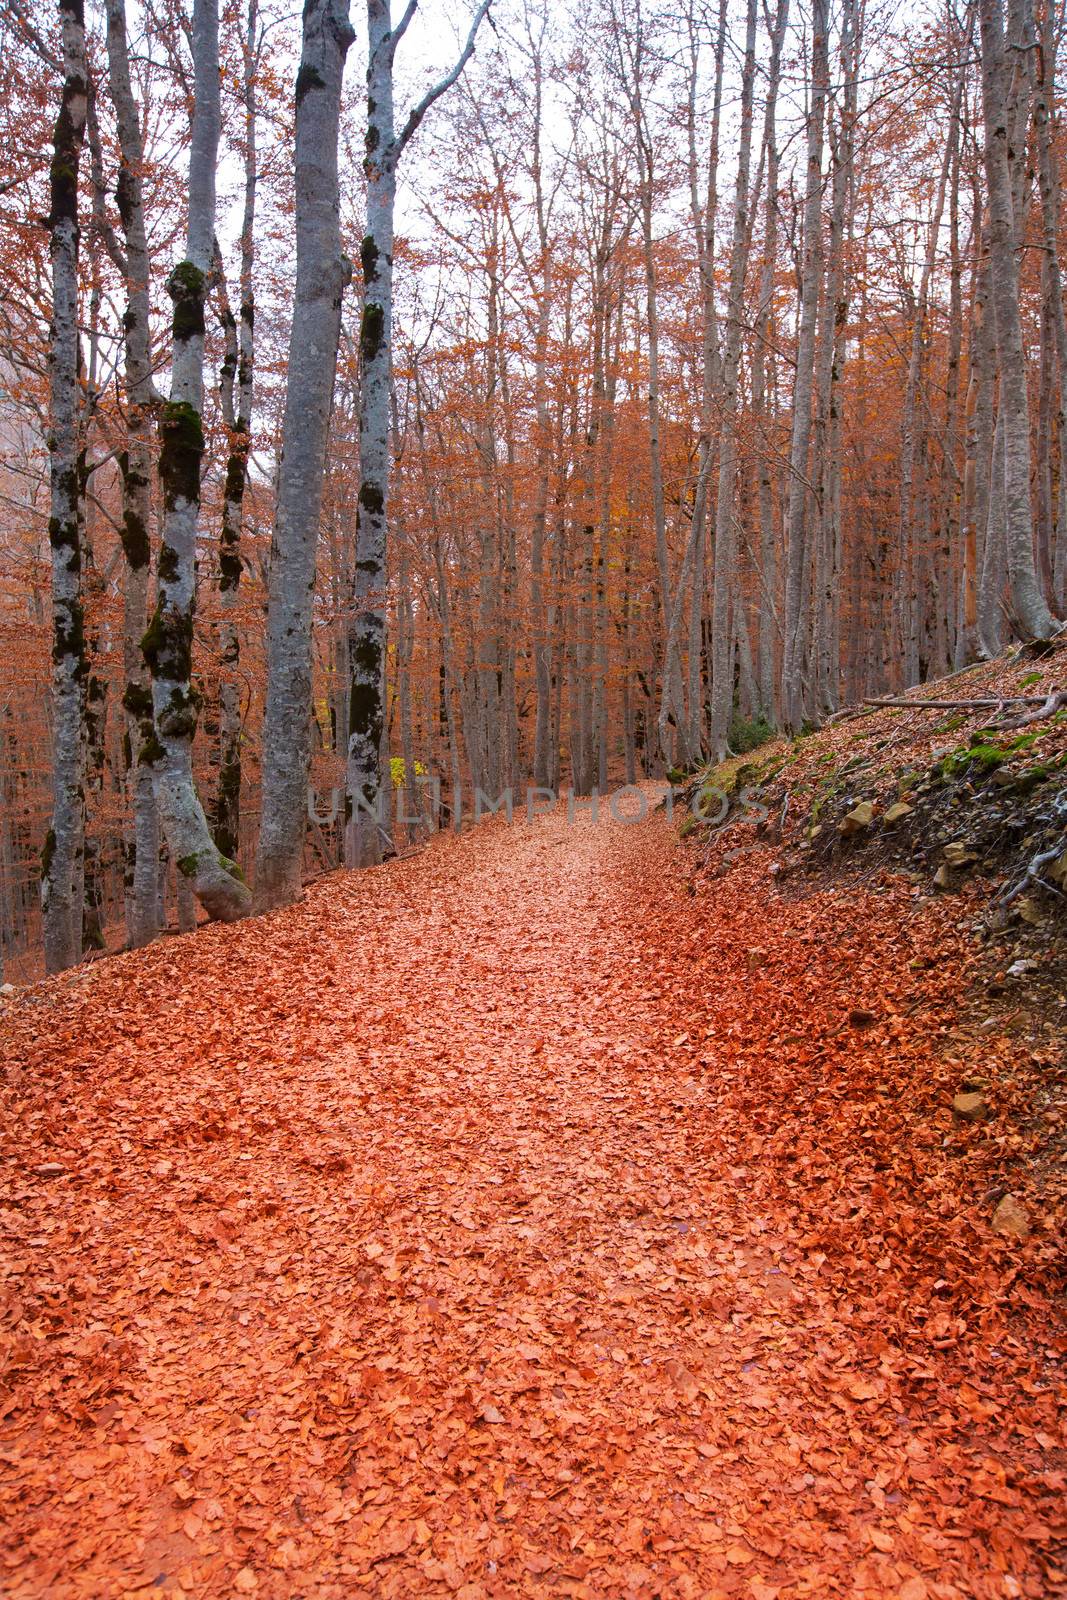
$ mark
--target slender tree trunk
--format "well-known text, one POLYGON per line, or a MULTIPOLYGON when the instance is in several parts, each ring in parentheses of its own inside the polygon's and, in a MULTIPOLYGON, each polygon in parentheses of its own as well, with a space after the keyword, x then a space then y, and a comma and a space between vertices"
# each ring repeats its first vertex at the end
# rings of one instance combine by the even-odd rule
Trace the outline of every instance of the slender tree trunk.
POLYGON ((806 712, 806 576, 810 553, 808 534, 810 497, 808 463, 811 433, 816 334, 822 263, 821 210, 823 137, 828 81, 828 0, 814 0, 812 18, 812 61, 810 102, 807 123, 807 174, 803 229, 803 262, 797 359, 793 395, 793 414, 786 536, 785 628, 782 681, 782 711, 787 727, 798 728, 806 712))
POLYGON ((81 956, 81 895, 76 893, 83 828, 83 721, 86 666, 79 518, 80 491, 79 450, 78 180, 87 111, 87 64, 82 0, 60 0, 64 74, 60 109, 54 129, 54 153, 51 166, 49 226, 53 301, 50 334, 50 508, 49 537, 52 559, 52 596, 53 812, 42 860, 41 884, 46 970, 53 974, 75 963, 81 956))
POLYGON ((730 629, 730 600, 736 578, 734 525, 735 509, 735 461, 740 363, 744 328, 744 293, 751 234, 748 220, 757 197, 749 194, 757 15, 756 0, 748 0, 745 53, 742 80, 739 145, 729 277, 727 322, 722 365, 722 401, 719 442, 719 475, 715 527, 712 621, 712 684, 710 738, 716 761, 725 757, 733 703, 733 642, 730 629))
MULTIPOLYGON (((1029 395, 1019 300, 1019 265, 1010 170, 1006 83, 1008 71, 1001 0, 980 0, 983 111, 985 134, 985 167, 989 200, 989 239, 1004 438, 1005 502, 1008 574, 1014 622, 1024 637, 1049 638, 1056 625, 1041 590, 1035 564, 1030 486, 1031 452, 1029 395)), ((1022 151, 1012 153, 1016 162, 1022 162, 1022 151)))
POLYGON ((237 866, 215 848, 193 781, 192 750, 200 703, 191 681, 201 463, 204 449, 202 417, 205 297, 213 257, 216 168, 220 126, 220 110, 217 0, 195 0, 192 31, 194 106, 190 158, 186 258, 173 269, 167 285, 174 305, 171 397, 162 412, 160 470, 164 509, 156 607, 142 644, 151 675, 156 739, 142 755, 150 755, 160 816, 172 858, 210 918, 234 921, 249 911, 252 898, 237 866))
POLYGON ((337 153, 341 90, 346 53, 354 37, 347 0, 309 0, 303 15, 302 55, 295 88, 297 277, 290 342, 287 390, 268 594, 268 675, 263 737, 262 813, 256 868, 256 907, 266 909, 299 898, 306 819, 312 707, 311 627, 327 433, 339 337, 342 295, 351 272, 340 243, 337 153))
POLYGON ((367 133, 364 167, 367 180, 367 230, 360 253, 364 296, 360 335, 360 485, 357 510, 356 567, 353 601, 355 618, 350 639, 351 696, 348 747, 348 803, 351 809, 346 832, 346 865, 357 867, 381 860, 383 842, 378 812, 381 789, 380 748, 384 723, 384 669, 392 312, 393 222, 398 154, 393 121, 393 62, 395 42, 391 29, 389 0, 368 0, 367 133))
POLYGON ((978 636, 984 656, 994 657, 1003 645, 1003 616, 1006 581, 1007 476, 1006 471, 1006 432, 1002 396, 992 437, 985 525, 979 586, 978 619, 978 636))
MULTIPOLYGON (((697 250, 702 321, 700 430, 697 451, 697 470, 693 502, 693 547, 688 629, 687 740, 690 759, 696 760, 704 744, 704 698, 702 690, 702 667, 707 557, 707 521, 715 450, 713 435, 715 402, 721 382, 716 286, 716 250, 721 114, 728 12, 726 0, 720 0, 717 24, 706 196, 701 208, 697 152, 697 101, 699 85, 699 41, 693 9, 689 7, 686 18, 690 53, 687 114, 689 154, 690 208, 697 250)), ((664 690, 670 686, 665 676, 664 690)))
POLYGON ((219 641, 221 668, 219 688, 219 757, 213 821, 214 842, 224 856, 237 859, 240 840, 240 809, 242 776, 241 735, 240 637, 235 616, 242 570, 241 534, 251 441, 254 371, 254 234, 257 179, 256 102, 256 67, 258 0, 249 0, 243 53, 244 147, 244 200, 240 246, 240 302, 237 320, 231 312, 220 263, 219 276, 221 311, 226 343, 221 389, 222 410, 229 441, 219 548, 219 641))
MULTIPOLYGON (((900 506, 899 511, 899 570, 903 577, 900 596, 906 652, 905 661, 905 683, 909 685, 916 683, 920 676, 919 659, 920 612, 924 595, 919 579, 919 543, 914 488, 915 471, 919 448, 919 398, 922 381, 930 287, 937 259, 940 232, 952 158, 952 140, 945 144, 917 296, 914 306, 902 425, 900 506)), ((963 69, 958 75, 950 117, 955 117, 963 89, 963 69)))
POLYGON ((367 0, 368 35, 367 116, 364 169, 367 181, 367 231, 360 251, 364 297, 360 334, 360 486, 358 495, 353 620, 349 641, 351 688, 347 770, 348 815, 345 855, 348 866, 370 865, 381 859, 383 844, 388 842, 380 812, 385 653, 392 319, 393 237, 397 167, 401 154, 432 104, 456 82, 469 59, 490 0, 481 0, 464 48, 453 69, 422 98, 399 133, 394 132, 393 85, 395 49, 415 9, 410 5, 396 31, 391 27, 390 0, 367 0))
POLYGON ((126 449, 121 459, 123 494, 121 538, 125 563, 123 636, 124 706, 129 752, 127 791, 132 823, 126 870, 126 922, 128 942, 134 949, 149 942, 159 929, 159 825, 151 767, 142 755, 155 741, 150 682, 140 642, 147 626, 151 545, 152 475, 151 412, 157 398, 152 378, 150 314, 150 267, 142 181, 144 155, 139 109, 132 90, 124 0, 107 0, 107 40, 110 92, 115 111, 121 158, 116 193, 126 249, 127 309, 123 320, 126 397, 126 449))
POLYGON ((762 713, 773 723, 777 723, 779 699, 776 657, 780 631, 777 605, 778 567, 774 512, 774 494, 769 431, 771 421, 767 397, 773 384, 773 354, 775 339, 774 293, 778 246, 778 211, 779 157, 776 132, 776 111, 781 73, 781 60, 789 11, 789 0, 779 0, 772 38, 763 134, 766 192, 763 250, 751 374, 753 409, 759 435, 758 499, 760 534, 759 680, 762 713))
POLYGON ((1057 441, 1058 483, 1055 504, 1055 554, 1053 562, 1051 597, 1059 615, 1067 605, 1067 402, 1067 315, 1065 311, 1063 276, 1059 259, 1061 185, 1052 122, 1051 86, 1055 81, 1055 32, 1046 16, 1041 34, 1040 70, 1035 88, 1034 114, 1047 279, 1047 311, 1054 338, 1059 389, 1052 421, 1057 441))

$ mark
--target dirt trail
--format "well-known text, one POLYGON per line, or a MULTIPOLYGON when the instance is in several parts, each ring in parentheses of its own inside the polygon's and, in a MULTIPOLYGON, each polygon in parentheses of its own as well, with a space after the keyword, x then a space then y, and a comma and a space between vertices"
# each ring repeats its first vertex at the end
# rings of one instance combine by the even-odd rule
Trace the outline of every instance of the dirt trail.
POLYGON ((1014 1257, 946 1187, 939 1139, 915 1132, 922 1096, 941 1091, 928 1040, 949 1017, 962 980, 949 928, 893 896, 780 900, 760 858, 741 866, 708 904, 683 894, 679 847, 662 818, 634 826, 555 815, 530 825, 493 823, 367 875, 322 881, 298 909, 115 959, 23 999, 5 1020, 6 1281, 1 1288, 9 1398, 1 1403, 6 1542, 0 1589, 7 1596, 439 1596, 885 1596, 958 1600, 1061 1592, 1049 1511, 1063 1486, 1057 1412, 1038 1326, 1053 1332, 1040 1286, 1014 1285, 1014 1257), (862 1003, 877 1021, 859 1036, 847 1018, 862 1003))

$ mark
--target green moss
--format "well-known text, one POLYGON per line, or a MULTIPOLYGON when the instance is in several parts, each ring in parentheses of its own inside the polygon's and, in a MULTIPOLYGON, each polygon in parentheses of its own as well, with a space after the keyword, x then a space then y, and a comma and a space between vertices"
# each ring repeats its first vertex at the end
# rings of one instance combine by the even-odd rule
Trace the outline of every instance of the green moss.
POLYGON ((750 718, 735 713, 730 726, 728 737, 729 747, 738 754, 745 754, 767 743, 775 737, 776 730, 762 713, 750 718))
POLYGON ((383 707, 381 689, 381 673, 382 651, 380 640, 376 633, 365 633, 359 638, 353 653, 353 669, 350 693, 350 712, 349 727, 350 735, 360 736, 368 742, 371 748, 377 748, 380 743, 383 724, 383 707))
POLYGON ((379 304, 372 302, 365 305, 361 322, 360 337, 361 356, 365 364, 371 364, 380 353, 384 342, 385 322, 384 308, 379 304))
POLYGON ((150 545, 149 534, 144 521, 128 503, 123 518, 120 535, 126 561, 131 570, 141 570, 148 565, 150 558, 150 545))
POLYGON ((975 767, 982 773, 992 772, 1002 765, 1008 752, 992 744, 978 743, 957 749, 941 759, 934 768, 932 775, 944 782, 949 781, 975 767))
POLYGON ((79 682, 85 677, 87 670, 85 647, 84 610, 79 599, 57 603, 54 621, 52 657, 54 664, 58 665, 73 660, 72 676, 79 682))
POLYGON ((231 749, 224 753, 220 761, 218 784, 215 797, 214 836, 215 843, 222 857, 235 858, 238 843, 240 806, 241 770, 239 742, 235 742, 231 749))
POLYGON ((177 859, 176 865, 179 872, 184 878, 191 879, 195 877, 198 866, 199 855, 195 852, 177 859))
POLYGON ((149 626, 141 640, 141 647, 146 661, 154 677, 180 684, 188 681, 191 674, 191 660, 193 629, 192 616, 173 607, 166 607, 160 594, 149 626))
POLYGON ((367 233, 362 240, 360 255, 363 276, 365 284, 369 284, 377 280, 380 254, 377 244, 371 235, 367 233))
POLYGON ((172 512, 179 500, 195 505, 199 503, 201 462, 204 450, 204 437, 200 413, 188 402, 169 402, 164 406, 160 422, 161 447, 159 469, 166 509, 172 512))
POLYGON ((183 342, 193 337, 203 337, 205 331, 204 304, 206 289, 206 276, 189 260, 176 264, 166 284, 174 305, 172 327, 173 338, 177 342, 183 342))
POLYGON ((299 69, 296 80, 295 89, 295 107, 298 112, 306 95, 313 88, 326 88, 326 82, 317 68, 309 64, 302 64, 299 69))
POLYGON ((194 689, 186 690, 176 685, 171 691, 168 702, 158 715, 157 720, 160 733, 165 737, 178 739, 185 738, 191 739, 195 733, 201 704, 201 697, 194 689))
MULTIPOLYGON (((51 517, 48 524, 49 544, 53 552, 68 552, 68 567, 79 572, 81 564, 81 554, 77 518, 72 516, 68 518, 51 517)), ((59 489, 72 507, 76 502, 77 488, 73 470, 60 474, 59 489)))
POLYGON ((242 884, 246 883, 245 877, 239 865, 235 860, 231 859, 220 853, 219 861, 227 873, 238 882, 242 884))
POLYGON ((165 752, 154 729, 143 739, 140 747, 138 760, 140 765, 153 766, 161 762, 165 756, 165 752))
POLYGON ((360 507, 373 516, 381 516, 384 512, 384 494, 382 488, 376 484, 364 480, 361 484, 358 497, 360 507))
POLYGON ((125 710, 133 717, 139 718, 151 717, 153 708, 151 692, 147 686, 132 682, 127 684, 122 699, 122 704, 125 710))
POLYGON ((178 557, 176 551, 167 542, 161 544, 158 566, 158 578, 160 582, 167 585, 172 584, 177 580, 179 573, 178 557))

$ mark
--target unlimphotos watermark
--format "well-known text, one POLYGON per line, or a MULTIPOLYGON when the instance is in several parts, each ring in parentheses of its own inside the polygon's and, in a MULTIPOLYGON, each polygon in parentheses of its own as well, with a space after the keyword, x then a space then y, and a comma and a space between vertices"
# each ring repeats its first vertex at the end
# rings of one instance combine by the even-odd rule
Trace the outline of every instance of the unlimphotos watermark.
MULTIPOLYGON (((531 786, 519 791, 509 787, 494 796, 476 787, 473 792, 458 790, 444 791, 439 776, 421 773, 414 780, 419 789, 427 792, 429 816, 437 826, 460 827, 465 818, 477 823, 488 817, 501 816, 511 825, 519 820, 528 823, 564 808, 567 823, 609 820, 626 826, 645 821, 652 808, 662 808, 672 819, 681 802, 696 821, 713 830, 737 820, 762 822, 770 815, 753 788, 743 788, 731 794, 711 782, 683 791, 668 787, 658 794, 647 785, 627 784, 605 794, 594 788, 588 796, 577 796, 573 790, 531 786)), ((410 815, 411 799, 406 785, 382 787, 371 802, 363 796, 354 797, 354 807, 385 829, 392 821, 398 827, 414 827, 427 820, 427 809, 410 815)), ((330 827, 341 814, 345 801, 344 789, 336 787, 320 797, 314 787, 308 787, 308 816, 319 827, 330 827)))

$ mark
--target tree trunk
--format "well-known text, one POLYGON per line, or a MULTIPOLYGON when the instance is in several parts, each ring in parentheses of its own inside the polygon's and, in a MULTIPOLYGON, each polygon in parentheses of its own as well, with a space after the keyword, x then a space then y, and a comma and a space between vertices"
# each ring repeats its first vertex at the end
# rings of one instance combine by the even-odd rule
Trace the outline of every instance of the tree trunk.
POLYGON ((81 956, 81 895, 76 893, 83 824, 83 718, 86 665, 79 526, 80 473, 79 457, 78 178, 87 111, 87 66, 82 0, 59 0, 63 40, 63 82, 61 104, 54 131, 54 153, 51 166, 49 226, 53 300, 50 334, 50 507, 49 538, 52 560, 53 815, 42 858, 41 885, 46 970, 53 974, 75 963, 81 956))
POLYGON ((124 705, 129 752, 127 790, 132 822, 126 869, 126 923, 128 944, 135 949, 149 942, 159 930, 159 824, 151 768, 141 753, 155 741, 151 689, 140 641, 147 627, 150 548, 152 450, 150 437, 151 411, 156 398, 152 377, 150 334, 150 267, 142 183, 144 156, 139 109, 132 91, 124 0, 107 0, 107 43, 111 97, 114 104, 121 156, 116 195, 126 247, 127 309, 123 320, 126 399, 126 449, 121 460, 123 491, 121 540, 125 562, 123 637, 124 705))
POLYGON ((399 135, 394 130, 393 85, 395 49, 415 9, 410 5, 395 33, 391 27, 390 0, 367 0, 368 33, 367 114, 364 169, 367 181, 367 231, 360 249, 364 298, 360 335, 360 486, 358 495, 353 620, 349 641, 351 688, 347 770, 346 865, 365 866, 379 861, 388 838, 380 813, 381 777, 380 762, 384 715, 386 567, 388 518, 392 316, 393 236, 397 165, 401 155, 431 105, 457 81, 473 51, 478 28, 488 9, 489 0, 481 0, 464 48, 453 69, 428 92, 410 114, 399 135))
MULTIPOLYGON (((1041 590, 1035 565, 1030 484, 1031 454, 1029 396, 1019 301, 1019 265, 1010 172, 1006 82, 1008 71, 1001 0, 981 0, 980 7, 985 164, 989 203, 989 240, 1004 439, 1004 480, 1008 573, 1014 624, 1025 637, 1050 638, 1056 625, 1041 590)), ((1022 152, 1013 153, 1014 160, 1022 161, 1022 152)))
POLYGON ((310 0, 304 11, 301 61, 296 81, 296 201, 297 273, 268 595, 268 674, 263 736, 262 814, 256 868, 256 905, 262 910, 294 900, 300 896, 311 740, 312 690, 311 626, 327 432, 339 336, 342 294, 350 273, 340 242, 337 156, 340 103, 345 58, 353 37, 347 0, 310 0))
POLYGON ((785 629, 782 680, 782 712, 787 727, 798 728, 806 713, 806 576, 809 557, 808 514, 810 500, 808 461, 812 424, 812 400, 817 322, 822 262, 821 213, 823 134, 828 82, 828 0, 813 0, 811 94, 807 123, 807 174, 803 229, 803 263, 797 360, 793 394, 793 413, 786 537, 785 629))
POLYGON ((730 626, 730 598, 735 585, 735 460, 740 362, 744 329, 744 294, 750 242, 749 218, 757 197, 749 194, 757 13, 755 0, 748 0, 745 53, 742 80, 739 145, 729 277, 727 321, 721 375, 722 392, 719 446, 719 475, 715 527, 712 617, 712 688, 710 734, 712 752, 717 762, 725 758, 733 703, 733 642, 730 626))
POLYGON ((256 67, 258 0, 249 0, 243 55, 243 94, 245 117, 244 162, 244 202, 240 243, 240 302, 237 320, 231 311, 220 262, 219 280, 220 308, 226 344, 221 387, 222 410, 229 443, 219 547, 219 642, 221 667, 219 689, 219 752, 213 823, 214 841, 222 854, 236 860, 240 844, 241 734, 240 638, 235 617, 242 570, 241 534, 251 441, 254 371, 254 233, 257 178, 256 107, 256 67))
POLYGON ((201 462, 204 449, 202 418, 205 297, 213 257, 216 168, 220 126, 220 110, 217 0, 195 0, 192 33, 194 105, 190 154, 186 258, 173 269, 167 285, 174 305, 171 397, 162 412, 160 470, 164 509, 156 607, 142 643, 151 674, 156 740, 149 746, 157 803, 172 859, 210 917, 232 922, 248 913, 252 898, 236 864, 220 854, 213 841, 193 782, 192 747, 199 711, 199 697, 191 683, 201 462))
POLYGON ((776 111, 781 73, 781 59, 788 19, 789 0, 779 0, 772 38, 763 134, 766 192, 763 249, 752 363, 752 406, 758 429, 761 422, 765 433, 759 441, 758 494, 760 545, 759 671, 761 711, 773 723, 777 723, 779 698, 776 655, 780 632, 777 604, 778 566, 774 516, 774 496, 770 446, 768 392, 772 386, 775 337, 774 292, 777 261, 779 158, 776 133, 776 111))

